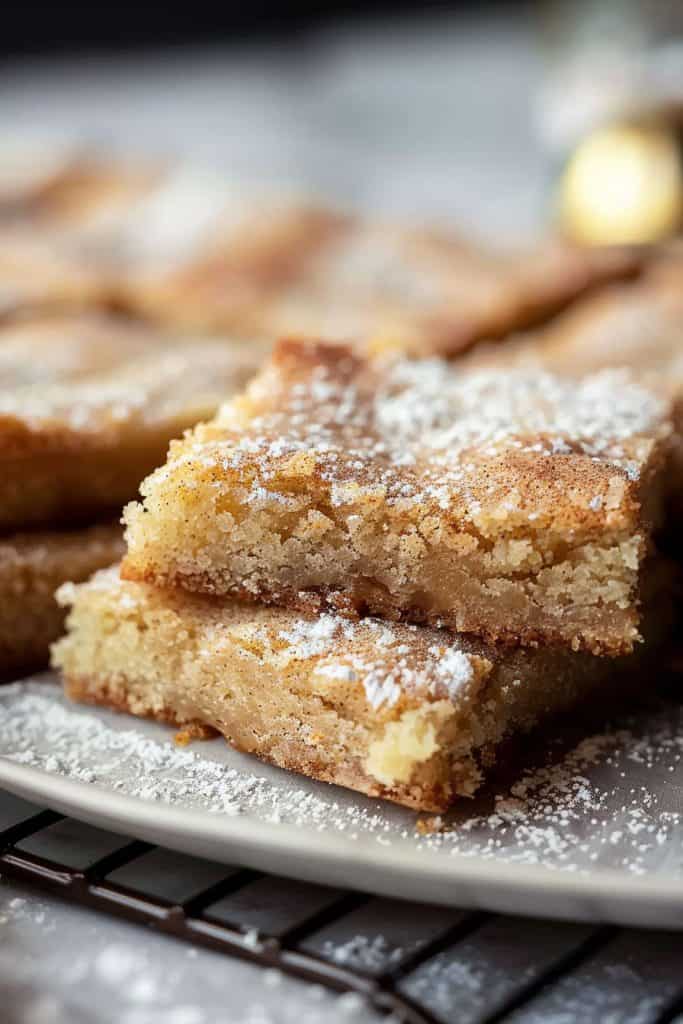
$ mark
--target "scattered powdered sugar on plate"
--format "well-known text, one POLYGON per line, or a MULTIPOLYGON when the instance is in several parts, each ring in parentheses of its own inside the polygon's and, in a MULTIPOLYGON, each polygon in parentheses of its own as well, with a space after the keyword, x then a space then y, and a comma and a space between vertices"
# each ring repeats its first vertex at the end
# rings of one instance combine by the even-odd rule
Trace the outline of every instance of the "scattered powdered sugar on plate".
POLYGON ((382 848, 417 851, 426 856, 448 857, 454 855, 586 873, 608 866, 633 874, 658 873, 683 878, 683 710, 665 705, 621 723, 616 730, 582 739, 567 752, 539 757, 539 767, 518 771, 494 793, 460 805, 444 819, 423 819, 405 809, 278 770, 232 750, 220 739, 181 748, 173 743, 173 729, 104 711, 70 704, 47 675, 0 689, 0 754, 16 762, 144 800, 223 815, 238 815, 276 827, 281 823, 312 832, 332 832, 340 842, 371 844, 380 858, 382 848))
POLYGON ((683 749, 683 731, 669 732, 666 722, 655 719, 645 734, 639 736, 627 728, 581 740, 559 763, 529 771, 495 799, 491 813, 462 820, 458 829, 474 838, 471 845, 457 843, 458 853, 488 858, 503 856, 507 861, 548 866, 578 872, 594 865, 621 868, 635 874, 658 870, 680 875, 683 868, 683 819, 680 782, 672 787, 671 773, 681 775, 680 762, 683 749))

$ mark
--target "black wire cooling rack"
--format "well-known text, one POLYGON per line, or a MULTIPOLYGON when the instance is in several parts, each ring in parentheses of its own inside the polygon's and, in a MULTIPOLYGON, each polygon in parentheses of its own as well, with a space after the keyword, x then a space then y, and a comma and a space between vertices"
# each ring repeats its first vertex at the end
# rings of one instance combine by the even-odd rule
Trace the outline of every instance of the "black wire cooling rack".
POLYGON ((199 859, 101 830, 0 792, 0 873, 46 889, 94 909, 152 927, 184 941, 280 970, 338 991, 359 993, 376 1009, 408 1024, 489 1024, 500 1021, 535 1024, 549 1020, 652 1024, 683 1021, 683 934, 629 930, 469 912, 376 897, 294 881, 199 859))

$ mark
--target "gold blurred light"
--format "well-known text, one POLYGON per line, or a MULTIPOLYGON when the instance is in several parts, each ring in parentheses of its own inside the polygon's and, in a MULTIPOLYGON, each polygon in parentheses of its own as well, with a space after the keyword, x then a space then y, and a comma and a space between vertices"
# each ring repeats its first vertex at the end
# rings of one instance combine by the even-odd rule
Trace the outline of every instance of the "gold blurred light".
POLYGON ((662 126, 621 124, 597 130, 581 142, 570 159, 560 183, 559 212, 562 228, 574 241, 590 244, 633 244, 654 242, 670 236, 680 228, 683 211, 683 171, 680 148, 675 134, 662 126))

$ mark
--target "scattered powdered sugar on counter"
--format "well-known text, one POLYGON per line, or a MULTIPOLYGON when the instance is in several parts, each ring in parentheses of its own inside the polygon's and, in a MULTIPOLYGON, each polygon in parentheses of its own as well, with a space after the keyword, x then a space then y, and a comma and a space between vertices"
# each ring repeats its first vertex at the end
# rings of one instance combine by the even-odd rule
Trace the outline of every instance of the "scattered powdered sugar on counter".
POLYGON ((172 743, 173 731, 155 723, 138 722, 115 713, 71 705, 50 681, 29 680, 0 689, 0 753, 16 762, 146 800, 225 815, 242 815, 251 820, 334 834, 340 842, 368 844, 440 857, 455 855, 546 867, 581 874, 604 866, 635 874, 650 872, 683 878, 683 710, 665 705, 611 732, 590 736, 539 767, 522 772, 495 793, 458 806, 453 813, 441 819, 422 817, 399 807, 284 772, 230 750, 222 740, 195 743, 189 749, 172 743))
POLYGON ((43 896, 38 890, 19 887, 0 879, 0 986, 3 1024, 8 1019, 25 1024, 213 1024, 316 1024, 323 1020, 328 1024, 369 1024, 380 1019, 362 997, 353 992, 339 995, 312 984, 289 977, 275 969, 264 970, 202 947, 189 947, 165 936, 107 915, 96 915, 70 902, 43 896))
POLYGON ((359 933, 341 944, 337 944, 331 940, 326 940, 323 945, 323 957, 338 965, 369 973, 383 972, 399 964, 406 954, 402 947, 392 946, 382 934, 369 934, 359 933))

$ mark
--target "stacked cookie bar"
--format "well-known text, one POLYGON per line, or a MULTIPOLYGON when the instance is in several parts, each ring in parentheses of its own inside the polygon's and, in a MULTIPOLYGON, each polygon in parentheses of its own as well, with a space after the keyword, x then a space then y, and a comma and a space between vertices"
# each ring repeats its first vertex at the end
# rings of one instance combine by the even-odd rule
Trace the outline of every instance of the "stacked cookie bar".
POLYGON ((283 767, 422 809, 444 810, 455 798, 475 792, 506 739, 594 696, 623 689, 657 646, 666 628, 666 615, 647 616, 647 597, 656 592, 663 571, 652 546, 673 486, 668 467, 676 435, 671 401, 623 371, 599 373, 575 380, 533 370, 462 370, 457 364, 361 354, 355 348, 297 340, 281 342, 260 374, 214 418, 172 445, 166 463, 142 485, 143 501, 126 509, 127 549, 121 568, 59 592, 69 612, 69 633, 53 650, 72 696, 177 723, 215 729, 236 746, 283 767))

